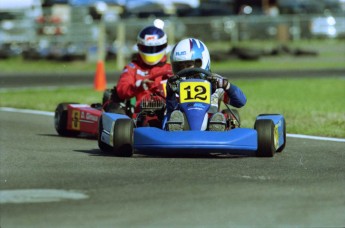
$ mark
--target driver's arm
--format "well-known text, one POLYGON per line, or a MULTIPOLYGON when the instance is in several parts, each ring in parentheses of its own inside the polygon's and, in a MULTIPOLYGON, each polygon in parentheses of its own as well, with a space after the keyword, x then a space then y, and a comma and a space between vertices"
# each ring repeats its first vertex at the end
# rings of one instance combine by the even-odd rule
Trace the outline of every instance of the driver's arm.
POLYGON ((216 88, 222 88, 225 92, 227 96, 224 96, 224 97, 223 101, 228 104, 229 104, 237 108, 239 108, 245 105, 247 100, 246 97, 240 88, 233 84, 228 81, 227 79, 220 75, 213 73, 212 74, 210 78, 209 76, 209 80, 211 80, 215 82, 216 88))
POLYGON ((235 85, 231 83, 229 83, 230 85, 229 89, 226 89, 225 91, 228 97, 228 99, 225 98, 224 101, 225 102, 237 108, 239 108, 243 107, 246 103, 247 100, 245 95, 241 89, 235 85))

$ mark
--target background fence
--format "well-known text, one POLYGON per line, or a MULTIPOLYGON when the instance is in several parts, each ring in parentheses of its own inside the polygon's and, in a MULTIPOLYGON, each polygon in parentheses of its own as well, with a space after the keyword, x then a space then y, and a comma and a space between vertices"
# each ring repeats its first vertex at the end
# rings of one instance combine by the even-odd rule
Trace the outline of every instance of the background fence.
MULTIPOLYGON (((110 20, 94 20, 90 14, 87 7, 74 7, 72 8, 63 8, 56 12, 45 13, 46 17, 36 18, 32 23, 28 23, 27 19, 19 17, 11 20, 2 18, 0 22, 0 57, 9 57, 15 55, 22 55, 27 59, 57 59, 61 60, 80 59, 90 61, 96 61, 99 56, 97 52, 99 45, 104 46, 107 58, 118 58, 118 66, 122 66, 135 51, 136 36, 143 27, 152 24, 155 18, 132 18, 122 19, 114 17, 110 20), (100 36, 101 31, 105 31, 105 36, 100 36), (100 42, 101 37, 105 37, 104 42, 100 42)), ((319 15, 283 15, 277 16, 255 15, 239 15, 240 16, 204 17, 176 17, 160 18, 166 23, 164 28, 167 33, 171 45, 185 37, 197 37, 206 43, 223 42, 235 45, 243 41, 254 40, 268 40, 282 42, 294 42, 302 39, 325 38, 334 38, 341 39, 345 37, 345 16, 336 17, 319 15)))

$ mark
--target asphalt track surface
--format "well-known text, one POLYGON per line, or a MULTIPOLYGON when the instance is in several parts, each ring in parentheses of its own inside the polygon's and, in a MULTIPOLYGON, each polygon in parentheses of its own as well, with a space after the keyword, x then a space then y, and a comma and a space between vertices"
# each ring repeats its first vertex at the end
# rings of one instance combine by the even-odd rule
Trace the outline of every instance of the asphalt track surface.
MULTIPOLYGON (((239 156, 201 156, 191 155, 157 156, 135 155, 130 158, 122 158, 105 155, 99 151, 96 140, 88 138, 67 138, 58 136, 54 129, 52 116, 0 111, 0 228, 15 227, 197 227, 332 227, 345 227, 345 143, 303 138, 287 138, 287 145, 284 151, 272 158, 263 158, 239 156)), ((91 84, 93 75, 61 75, 43 80, 42 75, 0 75, 0 88, 7 89, 25 87, 91 84)), ((291 72, 231 73, 235 77, 301 77, 306 75, 319 76, 343 76, 343 70, 339 70, 322 72, 291 72)))
POLYGON ((0 111, 1 128, 0 133, 1 146, 0 169, 0 224, 1 228, 16 227, 184 227, 236 227, 240 226, 265 227, 290 226, 296 227, 344 227, 345 223, 345 162, 344 142, 319 141, 310 139, 287 138, 287 145, 284 151, 272 158, 265 158, 234 156, 200 156, 192 155, 158 156, 135 155, 129 159, 104 155, 98 148, 96 140, 88 138, 67 138, 58 136, 53 126, 53 116, 0 111), (32 192, 66 190, 85 197, 66 198, 47 194, 33 196, 32 192), (18 190, 31 191, 31 195, 19 194, 13 194, 18 190))

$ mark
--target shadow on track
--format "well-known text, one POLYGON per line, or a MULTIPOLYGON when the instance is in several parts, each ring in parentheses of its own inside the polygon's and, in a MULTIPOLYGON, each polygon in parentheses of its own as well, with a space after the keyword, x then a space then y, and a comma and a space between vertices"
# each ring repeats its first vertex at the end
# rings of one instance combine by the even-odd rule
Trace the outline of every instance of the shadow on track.
MULTIPOLYGON (((171 158, 196 159, 194 158, 203 159, 235 159, 248 157, 247 155, 243 155, 223 154, 219 154, 214 153, 210 154, 204 153, 201 154, 196 152, 191 152, 185 151, 187 152, 171 153, 161 153, 157 152, 151 153, 140 154, 134 153, 135 154, 131 157, 127 157, 127 159, 132 159, 153 158, 171 158)), ((117 158, 124 158, 122 157, 118 157, 110 153, 107 153, 103 152, 99 149, 91 149, 89 150, 74 150, 75 152, 79 152, 88 154, 91 156, 101 156, 117 158)))
POLYGON ((44 136, 57 137, 61 138, 76 139, 81 139, 92 140, 96 140, 98 139, 94 137, 96 136, 86 134, 82 134, 77 136, 63 136, 56 134, 36 134, 39 136, 44 136))
MULTIPOLYGON (((207 159, 236 159, 240 158, 253 157, 253 154, 248 153, 246 154, 226 154, 214 152, 209 153, 204 151, 194 150, 185 150, 187 151, 171 152, 148 152, 142 153, 144 152, 137 153, 135 152, 132 158, 182 158, 186 159, 189 158, 194 159, 192 158, 207 159)), ((82 134, 76 137, 69 137, 61 136, 57 134, 36 134, 39 136, 44 136, 64 138, 74 139, 81 140, 94 140, 97 144, 97 141, 93 135, 82 134)), ((106 153, 97 148, 93 149, 87 150, 72 150, 78 152, 89 154, 91 156, 98 156, 113 157, 115 158, 118 157, 110 153, 106 153)))

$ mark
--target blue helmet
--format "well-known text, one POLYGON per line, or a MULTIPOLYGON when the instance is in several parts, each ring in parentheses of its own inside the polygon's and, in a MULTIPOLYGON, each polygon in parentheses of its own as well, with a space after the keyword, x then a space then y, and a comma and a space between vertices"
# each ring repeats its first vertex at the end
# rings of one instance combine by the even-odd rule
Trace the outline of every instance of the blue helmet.
POLYGON ((171 62, 174 74, 178 73, 180 71, 185 68, 191 67, 195 67, 204 69, 210 71, 210 55, 208 50, 205 44, 201 41, 197 39, 193 38, 188 38, 182 40, 176 44, 172 50, 170 57, 171 62))
POLYGON ((167 44, 167 36, 163 30, 157 27, 153 26, 148 26, 141 30, 137 38, 137 44, 139 53, 144 62, 149 65, 154 65, 161 61, 161 59, 165 56, 166 52, 167 44))

